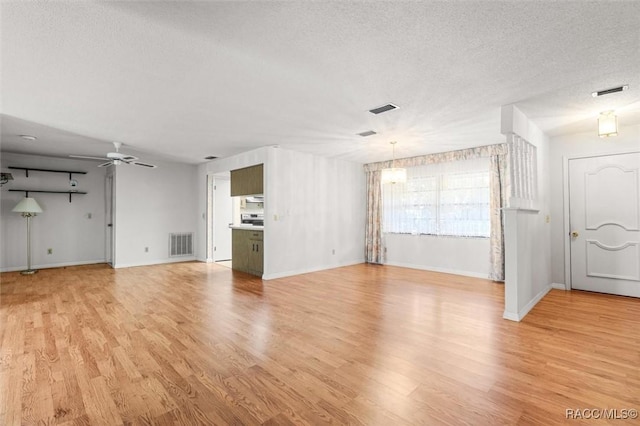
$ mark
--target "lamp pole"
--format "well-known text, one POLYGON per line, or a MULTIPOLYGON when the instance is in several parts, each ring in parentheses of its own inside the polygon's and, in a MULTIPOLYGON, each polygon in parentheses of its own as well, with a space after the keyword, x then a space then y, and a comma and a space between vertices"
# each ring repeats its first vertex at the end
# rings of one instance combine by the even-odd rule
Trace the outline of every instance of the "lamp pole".
POLYGON ((34 274, 38 271, 31 268, 31 246, 30 227, 31 217, 35 214, 28 212, 23 212, 22 214, 27 220, 27 269, 21 272, 21 274, 26 275, 34 274))

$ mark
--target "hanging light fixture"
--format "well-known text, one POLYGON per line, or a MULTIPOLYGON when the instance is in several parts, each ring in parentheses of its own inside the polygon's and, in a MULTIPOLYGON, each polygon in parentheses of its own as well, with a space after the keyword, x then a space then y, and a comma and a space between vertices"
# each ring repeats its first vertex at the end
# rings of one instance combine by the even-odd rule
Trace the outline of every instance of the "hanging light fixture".
POLYGON ((392 148, 392 164, 391 168, 386 168, 381 171, 381 180, 382 184, 386 184, 390 183, 393 184, 398 183, 402 183, 406 182, 407 178, 406 168, 395 168, 395 148, 396 140, 391 142, 392 148))
POLYGON ((604 137, 617 136, 618 132, 617 125, 617 117, 614 113, 614 111, 607 111, 600 113, 598 120, 598 132, 600 137, 604 137))

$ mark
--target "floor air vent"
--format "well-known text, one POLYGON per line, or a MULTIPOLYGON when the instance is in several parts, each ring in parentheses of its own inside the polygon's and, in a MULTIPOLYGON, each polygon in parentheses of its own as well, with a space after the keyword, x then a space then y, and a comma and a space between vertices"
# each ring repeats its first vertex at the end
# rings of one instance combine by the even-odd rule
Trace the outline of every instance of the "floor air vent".
POLYGON ((169 257, 189 256, 193 256, 193 233, 170 233, 169 236, 169 257))

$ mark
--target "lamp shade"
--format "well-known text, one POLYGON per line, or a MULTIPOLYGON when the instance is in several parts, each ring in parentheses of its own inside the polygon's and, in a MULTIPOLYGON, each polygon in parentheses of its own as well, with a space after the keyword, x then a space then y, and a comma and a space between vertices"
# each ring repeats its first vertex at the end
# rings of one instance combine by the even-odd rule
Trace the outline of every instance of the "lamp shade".
POLYGON ((615 136, 618 134, 617 123, 617 117, 613 111, 608 111, 600 114, 598 120, 598 132, 600 137, 606 137, 615 136))
POLYGON ((26 197, 19 202, 13 209, 12 212, 27 213, 42 213, 43 211, 35 199, 26 197))
POLYGON ((381 170, 381 180, 382 184, 386 184, 405 183, 407 179, 407 174, 405 168, 390 168, 381 170))

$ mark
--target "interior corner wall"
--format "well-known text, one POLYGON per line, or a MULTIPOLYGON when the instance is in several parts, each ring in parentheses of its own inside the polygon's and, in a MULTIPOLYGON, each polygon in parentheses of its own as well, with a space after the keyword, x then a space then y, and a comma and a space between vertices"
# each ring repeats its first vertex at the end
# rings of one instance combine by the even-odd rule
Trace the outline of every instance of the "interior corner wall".
POLYGON ((73 196, 71 204, 67 194, 39 193, 32 192, 28 195, 35 199, 44 210, 31 220, 31 239, 32 267, 37 269, 64 266, 105 262, 105 237, 106 233, 105 210, 105 169, 96 167, 97 163, 80 160, 9 153, 2 153, 0 164, 2 172, 10 172, 15 179, 2 186, 0 194, 0 271, 10 271, 26 269, 27 263, 26 234, 26 220, 18 213, 11 212, 16 204, 25 196, 25 192, 12 192, 8 189, 75 190, 88 193, 73 196), (72 178, 78 182, 78 186, 71 188, 69 174, 31 171, 28 178, 23 170, 9 170, 8 166, 19 167, 28 167, 57 170, 84 171, 88 174, 75 174, 72 178), (47 250, 52 249, 51 255, 47 250))
POLYGON ((566 283, 565 272, 565 263, 570 260, 565 258, 565 246, 568 242, 564 227, 565 192, 564 171, 565 159, 578 157, 606 155, 628 152, 640 152, 640 125, 626 126, 620 122, 618 137, 601 138, 597 135, 597 131, 594 119, 594 128, 593 132, 557 136, 552 138, 550 142, 550 178, 553 183, 550 193, 551 221, 551 235, 552 283, 568 288, 570 283, 566 283))
POLYGON ((197 256, 169 257, 169 233, 194 233, 194 252, 199 246, 199 235, 197 231, 197 166, 186 164, 153 160, 158 167, 154 169, 124 165, 118 166, 114 174, 115 186, 114 213, 115 255, 114 264, 115 268, 194 260, 197 256))

